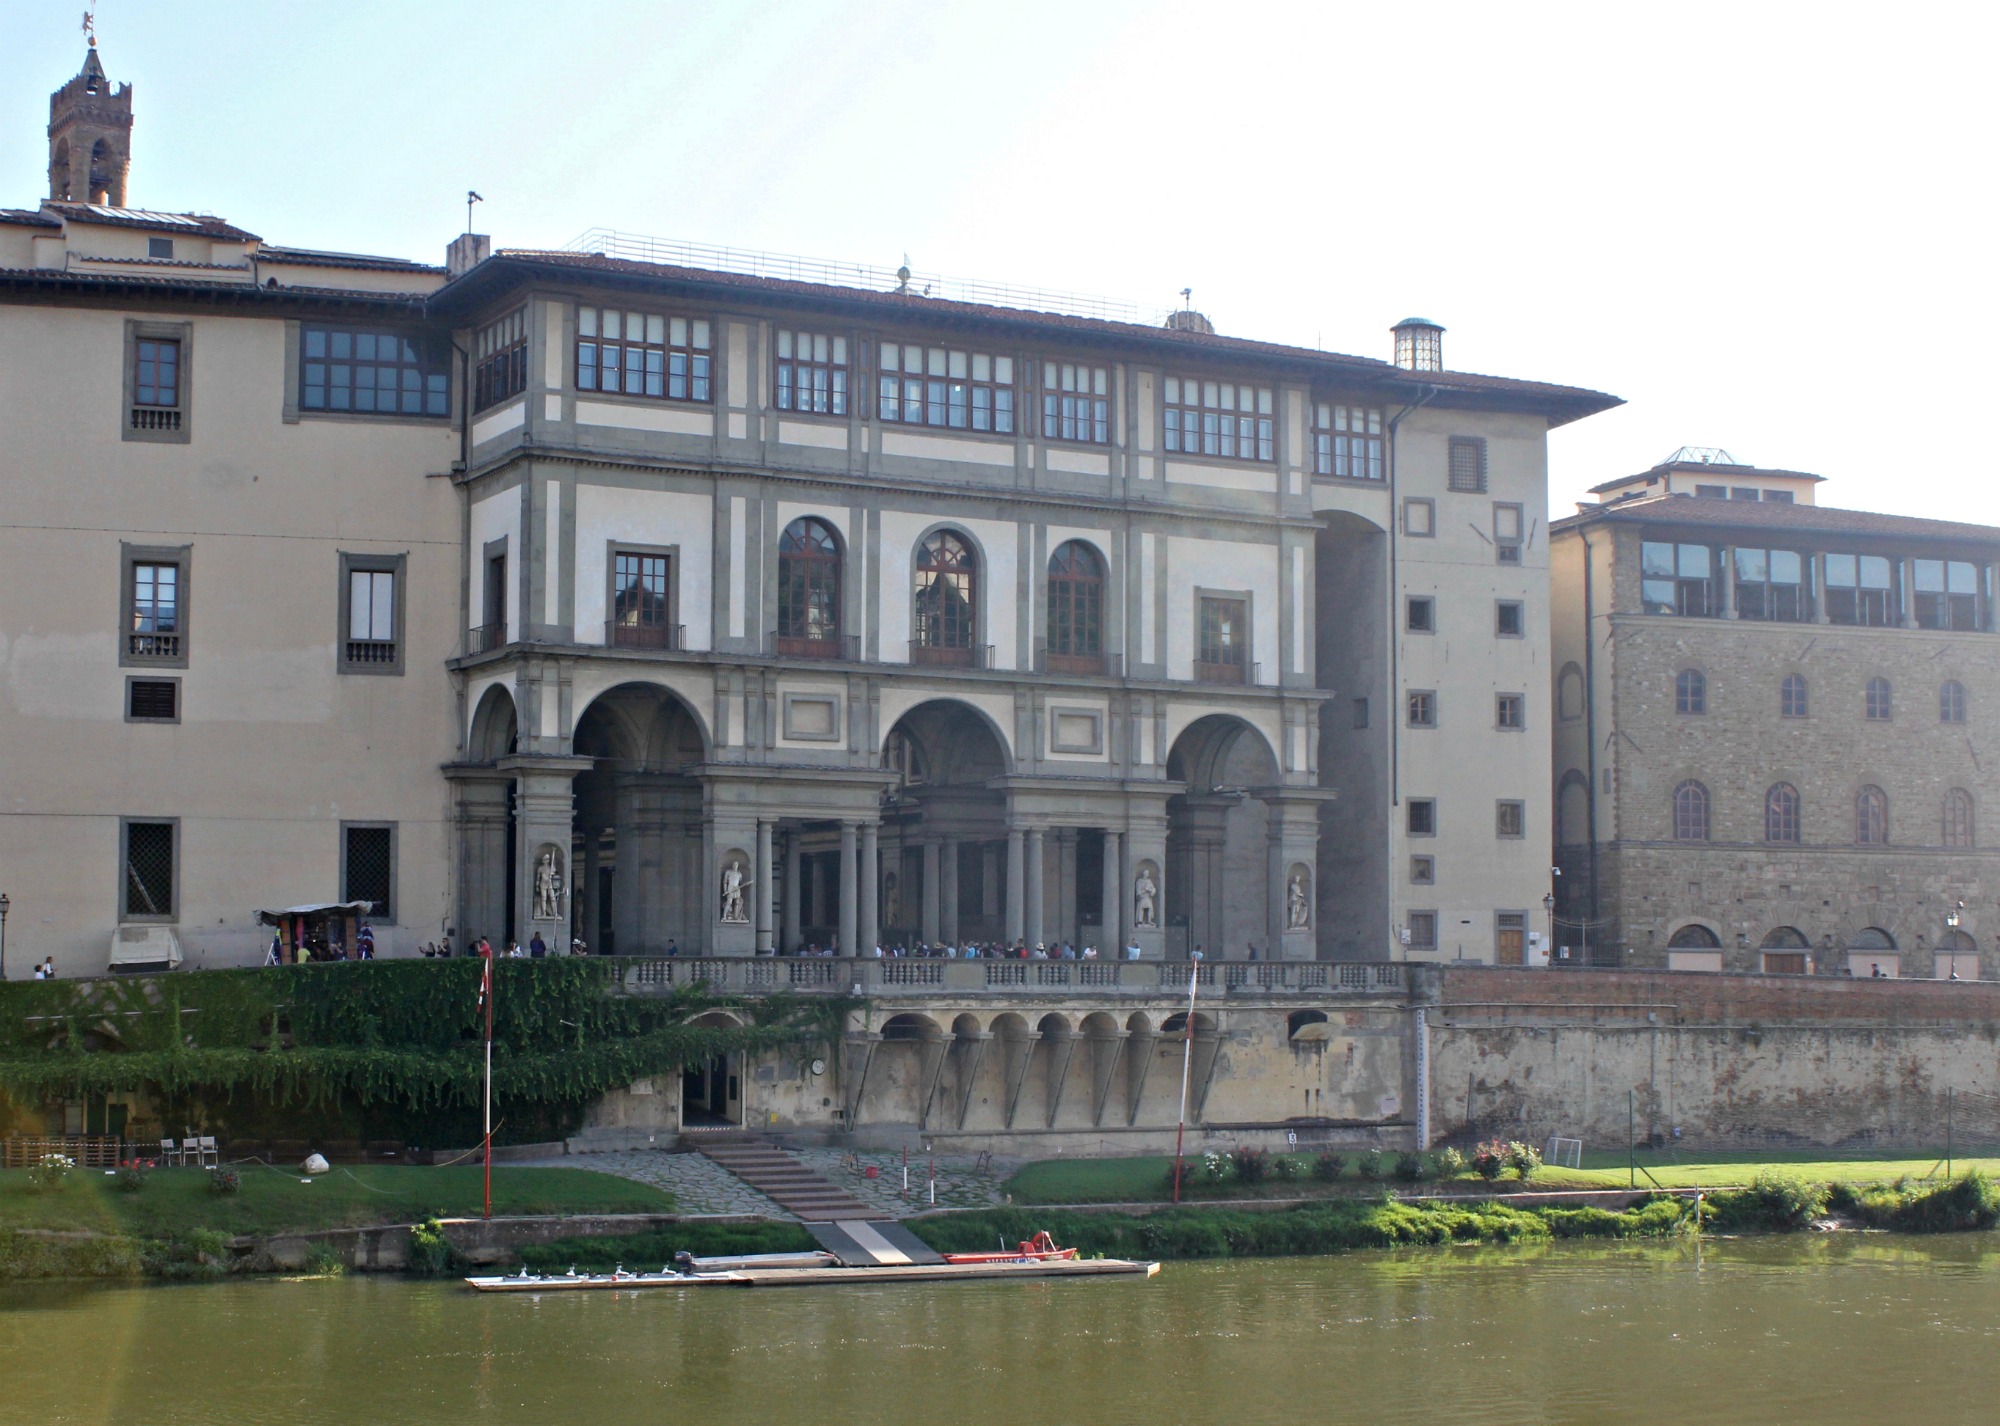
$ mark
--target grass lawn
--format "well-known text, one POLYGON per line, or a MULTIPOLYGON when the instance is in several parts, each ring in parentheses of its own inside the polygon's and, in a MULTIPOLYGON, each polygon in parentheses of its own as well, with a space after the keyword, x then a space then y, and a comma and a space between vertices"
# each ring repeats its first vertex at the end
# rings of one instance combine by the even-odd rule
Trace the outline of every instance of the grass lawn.
MULTIPOLYGON (((478 1216, 482 1200, 482 1169, 477 1165, 445 1167, 389 1166, 338 1167, 308 1183, 295 1173, 243 1164, 240 1194, 219 1197, 208 1190, 209 1172, 196 1168, 157 1169, 138 1193, 122 1193, 102 1171, 79 1169, 63 1191, 41 1194, 28 1185, 28 1170, 0 1170, 0 1229, 33 1228, 79 1230, 159 1238, 194 1227, 241 1235, 419 1220, 427 1216, 478 1216)), ((530 1214, 673 1211, 672 1196, 656 1188, 612 1175, 577 1169, 497 1166, 492 1174, 495 1214, 530 1214)))
MULTIPOLYGON (((1663 1163, 1658 1154, 1642 1154, 1638 1162, 1654 1176, 1638 1175, 1638 1187, 1704 1187, 1746 1185, 1760 1169, 1773 1168, 1813 1182, 1889 1182, 1901 1177, 1922 1178, 1938 1163, 1935 1155, 1915 1159, 1899 1155, 1827 1157, 1825 1151, 1686 1154, 1679 1163, 1663 1163)), ((1017 1205, 1167 1201, 1171 1156, 1142 1157, 1044 1160, 1023 1166, 1004 1186, 1017 1205)), ((1361 1180, 1355 1172, 1351 1153, 1347 1170, 1336 1185, 1305 1175, 1291 1180, 1271 1178, 1255 1186, 1191 1184, 1184 1189, 1183 1201, 1372 1195, 1391 1187, 1401 1192, 1479 1193, 1488 1186, 1470 1173, 1446 1184, 1433 1180, 1417 1184, 1361 1180)), ((1631 1182, 1623 1154, 1586 1154, 1582 1169, 1547 1168, 1531 1184, 1542 1190, 1624 1188, 1631 1182)), ((1952 1166, 1955 1175, 1976 1167, 2000 1179, 2000 1158, 1954 1158, 1952 1166)), ((1503 1193, 1520 1189, 1511 1172, 1495 1189, 1503 1193)), ((1311 1155, 1292 1155, 1309 1169, 1311 1155)), ((1190 1166, 1199 1164, 1199 1155, 1188 1156, 1190 1166)))

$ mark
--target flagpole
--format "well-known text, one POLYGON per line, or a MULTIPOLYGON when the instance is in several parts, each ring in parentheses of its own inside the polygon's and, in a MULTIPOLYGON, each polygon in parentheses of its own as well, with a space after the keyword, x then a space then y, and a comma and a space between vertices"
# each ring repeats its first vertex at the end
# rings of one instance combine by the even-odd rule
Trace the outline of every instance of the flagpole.
POLYGON ((486 944, 484 950, 482 997, 485 1010, 485 1074, 483 1118, 484 1122, 484 1187, 483 1218, 491 1218, 492 1117, 492 1062, 494 1009, 494 968, 490 944, 486 944))
POLYGON ((1179 1204, 1182 1179, 1183 1143, 1191 1074, 1191 1057, 1195 1007, 1200 962, 1192 962, 1190 968, 1189 1006, 1184 1027, 1184 1059, 1177 1130, 1173 1190, 1173 1202, 1179 1204))

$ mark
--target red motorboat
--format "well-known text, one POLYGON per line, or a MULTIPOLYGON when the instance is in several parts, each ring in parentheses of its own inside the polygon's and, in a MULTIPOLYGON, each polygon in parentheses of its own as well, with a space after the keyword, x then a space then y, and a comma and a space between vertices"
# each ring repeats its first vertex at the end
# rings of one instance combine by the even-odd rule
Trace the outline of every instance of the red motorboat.
POLYGON ((941 1255, 945 1262, 953 1264, 986 1264, 1024 1262, 1073 1260, 1079 1255, 1076 1248, 1059 1248, 1047 1231, 1040 1231, 1030 1240, 1019 1242, 1016 1250, 985 1253, 945 1253, 941 1255))

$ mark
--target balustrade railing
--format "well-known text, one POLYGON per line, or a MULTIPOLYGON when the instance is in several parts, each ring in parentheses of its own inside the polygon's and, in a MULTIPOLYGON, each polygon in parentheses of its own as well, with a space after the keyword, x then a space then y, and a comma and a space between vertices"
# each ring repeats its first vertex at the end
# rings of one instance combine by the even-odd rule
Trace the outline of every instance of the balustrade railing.
POLYGON ((1129 995, 1185 995, 1192 975, 1202 993, 1247 994, 1315 993, 1340 995, 1401 994, 1406 986, 1404 966, 1397 963, 1114 961, 1040 961, 922 958, 859 959, 763 956, 732 958, 607 957, 599 964, 628 993, 657 993, 697 983, 719 992, 759 993, 780 989, 825 993, 1043 993, 1070 990, 1129 995))

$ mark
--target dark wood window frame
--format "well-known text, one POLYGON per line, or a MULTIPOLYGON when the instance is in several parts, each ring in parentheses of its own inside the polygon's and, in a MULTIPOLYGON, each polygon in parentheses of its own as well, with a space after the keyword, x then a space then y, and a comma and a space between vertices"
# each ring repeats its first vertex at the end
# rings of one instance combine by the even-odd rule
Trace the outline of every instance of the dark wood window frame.
POLYGON ((1695 780, 1685 780, 1675 787, 1672 796, 1672 840, 1679 842, 1707 842, 1711 840, 1712 818, 1712 799, 1705 785, 1695 780))
POLYGON ((407 553, 365 554, 342 551, 339 557, 338 627, 336 633, 337 671, 342 674, 401 676, 405 669, 406 588, 407 553), (356 611, 356 575, 389 576, 390 609, 386 627, 379 616, 380 610, 356 611), (357 612, 369 616, 366 628, 356 628, 357 612))
POLYGON ((574 373, 577 392, 706 406, 714 405, 715 320, 709 317, 667 310, 583 303, 577 306, 574 373))
POLYGON ((1406 726, 1412 729, 1435 729, 1439 723, 1438 691, 1431 689, 1408 689, 1405 694, 1406 726))
POLYGON ((844 623, 844 548, 839 531, 831 522, 817 516, 801 516, 785 526, 778 541, 775 639, 777 653, 785 657, 840 658, 845 656, 844 623))
POLYGON ((1707 716, 1707 683, 1705 674, 1701 669, 1686 668, 1678 671, 1675 676, 1675 700, 1676 714, 1684 716, 1707 716))
POLYGON ((187 668, 189 662, 191 594, 191 545, 168 547, 121 544, 118 623, 119 633, 119 664, 126 667, 187 668), (172 566, 175 570, 175 628, 170 631, 157 628, 157 614, 151 630, 137 627, 145 618, 138 602, 138 571, 140 566, 172 566))
POLYGON ((1870 678, 1864 686, 1864 721, 1875 722, 1893 722, 1894 695, 1892 682, 1878 675, 1870 678))
POLYGON ((1878 786, 1870 784, 1858 789, 1855 798, 1854 844, 1858 846, 1884 846, 1889 844, 1890 829, 1888 800, 1885 792, 1878 786))
POLYGON ((298 323, 299 346, 288 408, 303 417, 404 418, 427 421, 445 420, 451 415, 449 347, 427 334, 386 325, 308 322, 298 323), (381 405, 386 390, 389 406, 381 405))
POLYGON ((1496 728, 1502 731, 1513 732, 1526 731, 1526 703, 1525 694, 1520 692, 1501 692, 1496 695, 1496 728))
POLYGON ((1498 799, 1495 805, 1495 835, 1498 840, 1520 840, 1526 837, 1526 802, 1520 799, 1498 799))
POLYGON ((1203 683, 1246 686, 1255 682, 1255 666, 1253 661, 1254 609, 1252 591, 1198 588, 1194 589, 1195 617, 1194 680, 1203 683), (1218 619, 1232 606, 1239 613, 1227 636, 1218 619), (1240 628, 1240 637, 1233 636, 1240 628))
POLYGON ((881 423, 958 431, 976 435, 1014 435, 1017 429, 1018 377, 1014 356, 905 340, 876 341, 877 390, 876 412, 881 423))
POLYGON ((1041 362, 1042 435, 1045 440, 1084 445, 1109 446, 1111 439, 1110 368, 1082 362, 1066 362, 1046 359, 1041 362))
POLYGON ((1311 445, 1313 474, 1317 477, 1381 482, 1385 477, 1385 441, 1382 408, 1359 406, 1339 401, 1317 400, 1311 403, 1311 445))
POLYGON ((1940 722, 1949 725, 1964 725, 1968 720, 1968 700, 1965 686, 1956 679, 1947 679, 1939 687, 1939 710, 1940 722))
POLYGON ((806 330, 785 326, 772 331, 774 403, 779 411, 792 415, 848 417, 850 409, 852 339, 845 334, 806 330))
POLYGON ((1955 787, 1948 790, 1943 800, 1942 812, 1943 826, 1942 845, 1948 849, 1970 850, 1976 846, 1975 804, 1970 793, 1964 789, 1955 787))
POLYGON ((1169 374, 1161 381, 1163 446, 1166 453, 1205 459, 1220 459, 1267 466, 1275 463, 1275 388, 1258 384, 1169 374))
POLYGON ((1049 557, 1046 608, 1046 661, 1049 672, 1090 675, 1104 673, 1104 614, 1108 569, 1102 554, 1086 540, 1074 539, 1063 542, 1049 557))
POLYGON ((1801 719, 1809 716, 1810 704, 1809 684, 1803 675, 1792 673, 1782 676, 1780 690, 1780 707, 1781 717, 1791 719, 1801 719))
POLYGON ((679 576, 681 572, 681 547, 677 545, 658 546, 611 540, 606 546, 606 646, 661 651, 677 651, 684 647, 684 631, 679 621, 679 576), (620 606, 630 586, 627 575, 646 580, 646 564, 659 561, 658 607, 649 611, 643 604, 620 606))
POLYGON ((192 388, 193 322, 185 322, 126 319, 124 328, 123 385, 119 418, 122 440, 165 443, 189 443, 192 432, 192 388), (144 374, 153 377, 150 383, 142 379, 142 352, 151 352, 155 364, 160 346, 170 348, 174 370, 172 400, 161 402, 156 365, 149 365, 144 374))
POLYGON ((523 393, 527 388, 528 308, 524 305, 477 328, 473 340, 474 389, 471 410, 476 414, 523 393))
POLYGON ((912 662, 975 665, 982 622, 980 615, 981 583, 984 562, 978 545, 962 529, 946 526, 927 532, 918 542, 912 569, 912 662), (955 602, 948 596, 957 590, 955 602))
POLYGON ((1790 783, 1780 782, 1767 789, 1765 801, 1765 842, 1776 845, 1799 845, 1802 837, 1802 802, 1796 787, 1790 783))

